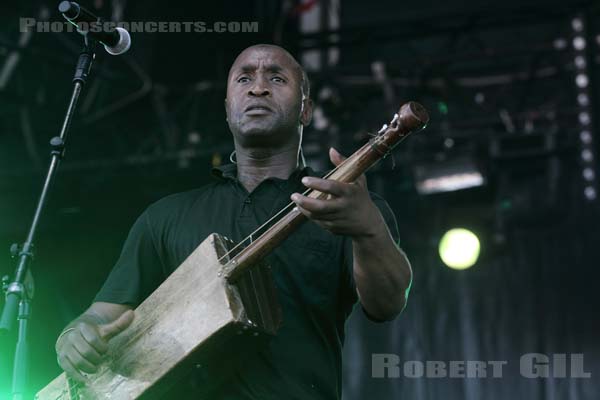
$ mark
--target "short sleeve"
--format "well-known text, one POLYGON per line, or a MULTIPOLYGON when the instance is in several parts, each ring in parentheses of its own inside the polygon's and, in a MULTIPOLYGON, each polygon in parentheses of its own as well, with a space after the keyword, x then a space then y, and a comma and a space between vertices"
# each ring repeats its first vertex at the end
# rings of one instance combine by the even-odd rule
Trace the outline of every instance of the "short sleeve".
POLYGON ((138 305, 157 288, 164 279, 163 267, 156 249, 147 209, 136 221, 132 227, 125 242, 119 258, 102 287, 94 299, 95 302, 105 302, 130 305, 134 307, 138 305))
MULTIPOLYGON (((358 296, 356 293, 356 287, 353 274, 353 259, 352 240, 349 238, 345 238, 343 245, 343 253, 344 265, 347 278, 346 283, 346 287, 344 290, 343 302, 345 305, 347 310, 351 311, 354 305, 358 300, 358 296)), ((397 222, 394 214, 387 202, 379 195, 373 192, 369 192, 372 200, 379 210, 396 245, 400 245, 399 231, 397 222)), ((365 312, 366 315, 371 319, 376 320, 372 318, 365 312)))
POLYGON ((393 239, 395 243, 399 246, 400 242, 399 231, 397 221, 393 212, 387 202, 379 195, 370 191, 371 198, 380 211, 383 217, 393 239))

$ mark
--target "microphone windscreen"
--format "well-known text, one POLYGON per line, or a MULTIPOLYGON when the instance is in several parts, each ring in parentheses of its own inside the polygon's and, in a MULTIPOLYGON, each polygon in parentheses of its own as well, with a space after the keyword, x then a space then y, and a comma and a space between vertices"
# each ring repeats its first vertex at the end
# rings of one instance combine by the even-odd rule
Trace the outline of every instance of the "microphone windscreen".
POLYGON ((131 45, 131 38, 129 32, 123 28, 117 26, 115 30, 119 35, 119 39, 115 45, 111 46, 105 45, 105 49, 109 54, 114 55, 119 55, 124 53, 128 51, 131 45))

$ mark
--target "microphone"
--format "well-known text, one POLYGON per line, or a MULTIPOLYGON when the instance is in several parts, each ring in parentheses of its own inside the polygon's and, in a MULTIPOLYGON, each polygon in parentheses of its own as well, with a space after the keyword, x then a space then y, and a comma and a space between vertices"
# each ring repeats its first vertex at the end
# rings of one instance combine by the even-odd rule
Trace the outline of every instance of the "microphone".
POLYGON ((89 29, 90 24, 94 25, 102 23, 102 20, 91 12, 75 2, 67 1, 62 1, 58 7, 60 13, 70 22, 78 27, 78 32, 87 35, 103 44, 106 51, 112 55, 119 55, 125 53, 131 47, 131 40, 129 32, 121 27, 117 27, 113 30, 109 31, 92 29, 89 29), (80 29, 82 25, 89 26, 85 31, 80 29))

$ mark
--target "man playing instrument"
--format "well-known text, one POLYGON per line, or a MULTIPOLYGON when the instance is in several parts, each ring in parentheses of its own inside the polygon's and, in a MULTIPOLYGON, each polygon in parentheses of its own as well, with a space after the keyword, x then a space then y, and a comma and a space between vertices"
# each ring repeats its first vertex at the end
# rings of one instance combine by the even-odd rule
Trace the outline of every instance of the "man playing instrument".
MULTIPOLYGON (((284 49, 271 45, 256 45, 245 49, 237 58, 229 71, 225 104, 228 124, 234 139, 236 162, 213 170, 217 181, 199 189, 169 196, 149 206, 133 225, 118 261, 89 309, 67 326, 57 341, 56 348, 60 365, 72 379, 85 382, 85 374, 95 372, 108 348, 110 339, 125 329, 134 318, 133 310, 162 283, 211 232, 217 232, 236 240, 241 240, 292 200, 309 221, 303 225, 267 257, 272 269, 282 313, 283 323, 276 336, 272 337, 264 349, 244 360, 244 367, 234 374, 218 399, 341 399, 341 357, 345 321, 358 301, 369 319, 388 322, 404 309, 411 282, 411 268, 405 255, 398 245, 398 231, 393 214, 384 199, 367 191, 366 180, 363 175, 353 184, 318 178, 310 168, 299 163, 303 127, 311 121, 312 109, 307 76, 295 59, 284 49), (301 195, 308 187, 329 194, 328 199, 315 199, 301 195)), ((335 166, 344 159, 336 150, 330 148, 329 157, 335 166)))

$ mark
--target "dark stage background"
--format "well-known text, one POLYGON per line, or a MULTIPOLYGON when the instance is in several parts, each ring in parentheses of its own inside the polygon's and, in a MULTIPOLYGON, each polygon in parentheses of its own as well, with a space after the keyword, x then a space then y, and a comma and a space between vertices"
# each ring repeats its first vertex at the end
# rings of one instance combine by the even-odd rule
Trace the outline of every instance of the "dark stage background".
MULTIPOLYGON (((134 21, 258 21, 258 33, 133 33, 133 47, 125 56, 111 57, 99 51, 91 80, 85 90, 70 134, 66 159, 62 163, 36 241, 37 253, 33 268, 36 284, 30 340, 32 348, 30 386, 31 396, 59 373, 52 344, 63 327, 87 307, 118 256, 129 227, 148 204, 170 193, 196 188, 207 182, 211 166, 226 162, 233 145, 224 118, 223 103, 227 70, 240 49, 262 42, 281 44, 299 58, 310 74, 316 107, 314 122, 305 132, 303 149, 309 164, 318 169, 328 167, 327 148, 334 145, 346 154, 353 152, 407 100, 418 100, 430 110, 431 122, 427 130, 408 139, 368 174, 370 188, 387 198, 398 219, 402 245, 412 262, 414 282, 406 311, 392 323, 376 324, 367 321, 357 308, 347 324, 344 365, 344 399, 535 399, 598 399, 600 367, 598 277, 598 191, 597 76, 600 59, 600 9, 594 1, 432 1, 407 2, 313 1, 181 2, 92 0, 81 2, 109 20, 134 21), (372 354, 396 354, 402 361, 506 361, 501 378, 482 378, 372 378, 372 354), (486 178, 482 187, 424 196, 415 189, 420 168, 446 166, 469 159, 486 178), (527 353, 560 354, 582 353, 588 378, 525 378, 519 372, 519 358, 527 353), (482 254, 476 266, 459 272, 445 267, 436 252, 441 235, 451 227, 468 227, 480 237, 482 254)), ((60 22, 55 2, 41 0, 3 3, 0 16, 0 250, 0 274, 11 274, 15 266, 8 250, 11 243, 24 241, 49 158, 48 140, 58 133, 70 93, 72 72, 82 39, 75 33, 19 33, 19 17, 60 22)), ((2 338, 0 350, 0 398, 8 398, 15 335, 2 338)))

